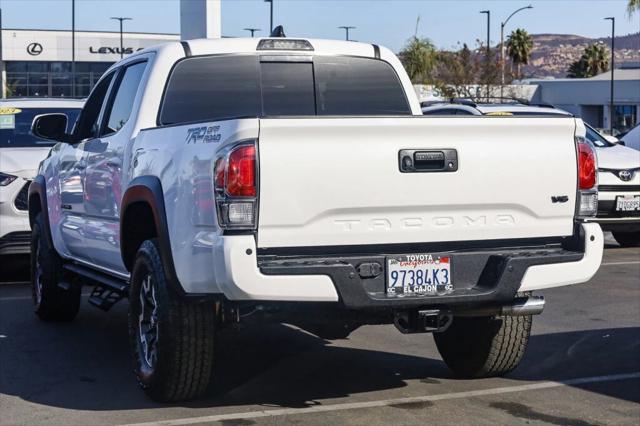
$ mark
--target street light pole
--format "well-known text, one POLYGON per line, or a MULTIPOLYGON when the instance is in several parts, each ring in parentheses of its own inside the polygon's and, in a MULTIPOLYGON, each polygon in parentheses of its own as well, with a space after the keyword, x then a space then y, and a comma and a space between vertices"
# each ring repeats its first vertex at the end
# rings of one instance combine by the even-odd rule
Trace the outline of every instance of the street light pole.
POLYGON ((269 31, 270 33, 273 32, 274 27, 273 24, 273 0, 263 0, 266 2, 270 3, 270 27, 269 31))
POLYGON ((72 97, 76 97, 75 64, 75 0, 72 0, 72 58, 71 68, 72 88, 72 97))
POLYGON ((117 20, 119 21, 120 35, 120 56, 122 60, 124 52, 123 39, 123 21, 127 20, 131 20, 133 18, 123 17, 112 17, 109 19, 117 20))
POLYGON ((344 29, 346 34, 345 35, 345 40, 348 41, 349 41, 349 30, 352 29, 356 29, 356 27, 354 26, 341 26, 337 28, 344 29))
POLYGON ((501 24, 500 46, 501 50, 501 54, 500 58, 501 64, 501 81, 500 96, 503 97, 503 90, 505 83, 505 59, 504 34, 504 29, 509 20, 516 14, 521 11, 527 9, 531 9, 533 8, 532 4, 527 6, 523 7, 516 10, 503 22, 501 24))
POLYGON ((258 28, 244 28, 244 30, 249 31, 250 31, 252 39, 254 37, 254 33, 262 30, 258 28))
POLYGON ((6 96, 6 82, 4 78, 4 72, 3 74, 4 68, 3 58, 2 45, 2 11, 0 8, 0 72, 3 76, 0 76, 0 80, 2 84, 2 86, 0 89, 0 98, 5 98, 6 96))
MULTIPOLYGON (((486 14, 487 16, 487 39, 486 52, 486 56, 487 72, 489 67, 490 59, 490 10, 484 10, 479 12, 482 14, 486 14)), ((487 80, 487 92, 486 96, 488 102, 489 94, 489 83, 487 80)))
POLYGON ((611 44, 611 69, 610 92, 610 133, 613 137, 613 129, 615 116, 614 97, 614 79, 615 57, 615 17, 608 17, 604 20, 610 20, 612 25, 611 44))

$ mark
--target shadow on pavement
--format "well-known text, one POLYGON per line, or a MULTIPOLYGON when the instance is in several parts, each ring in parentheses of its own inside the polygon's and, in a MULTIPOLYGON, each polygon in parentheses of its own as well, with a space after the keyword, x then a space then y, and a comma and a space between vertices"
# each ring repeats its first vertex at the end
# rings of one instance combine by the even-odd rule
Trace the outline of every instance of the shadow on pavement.
MULTIPOLYGON (((372 350, 339 347, 293 328, 281 325, 267 325, 263 327, 243 329, 236 333, 223 332, 218 340, 217 383, 206 398, 196 402, 176 405, 188 407, 206 407, 251 405, 301 407, 319 404, 318 400, 338 398, 360 393, 406 387, 406 380, 420 380, 427 385, 454 378, 441 360, 372 350)), ((9 309, 0 300, 0 393, 44 405, 77 410, 119 410, 161 407, 147 399, 137 386, 131 372, 127 342, 126 303, 118 306, 109 315, 97 310, 82 309, 78 321, 68 324, 47 324, 28 317, 29 300, 9 309)), ((536 335, 532 336, 527 354, 522 364, 509 378, 521 381, 556 380, 640 371, 640 327, 631 327, 536 335)), ((640 399, 640 386, 631 392, 625 387, 606 384, 584 389, 635 402, 640 399)))
POLYGON ((5 282, 25 282, 29 281, 30 258, 28 254, 24 255, 6 255, 0 256, 0 285, 5 282))

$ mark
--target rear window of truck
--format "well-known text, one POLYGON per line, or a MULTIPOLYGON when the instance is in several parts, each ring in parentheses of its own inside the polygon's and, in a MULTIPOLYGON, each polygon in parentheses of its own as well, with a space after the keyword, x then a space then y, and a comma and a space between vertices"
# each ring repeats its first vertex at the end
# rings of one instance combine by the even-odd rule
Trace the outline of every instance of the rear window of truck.
POLYGON ((402 86, 393 68, 384 61, 368 58, 336 56, 295 57, 291 60, 275 56, 261 57, 257 55, 235 56, 190 57, 178 63, 172 72, 166 87, 159 118, 159 124, 166 125, 200 121, 212 121, 242 117, 293 116, 359 116, 410 115, 411 111, 402 86))

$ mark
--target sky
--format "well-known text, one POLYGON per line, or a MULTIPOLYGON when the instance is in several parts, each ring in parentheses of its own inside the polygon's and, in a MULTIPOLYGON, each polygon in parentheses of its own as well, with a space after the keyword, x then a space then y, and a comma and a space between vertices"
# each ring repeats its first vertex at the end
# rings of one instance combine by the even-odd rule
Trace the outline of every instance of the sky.
MULTIPOLYGON (((397 52, 416 31, 416 21, 419 16, 417 36, 429 38, 440 49, 457 49, 461 42, 474 46, 477 39, 486 40, 486 16, 478 12, 487 9, 491 11, 491 44, 498 44, 500 36, 500 22, 516 9, 531 4, 533 9, 523 11, 514 16, 506 26, 505 34, 520 26, 532 34, 547 33, 574 34, 591 37, 610 36, 611 23, 602 19, 613 15, 616 19, 616 35, 623 35, 640 31, 640 13, 636 13, 630 20, 626 13, 626 0, 274 0, 274 25, 284 25, 286 36, 344 39, 344 31, 337 27, 346 25, 358 27, 350 32, 352 39, 384 45, 397 52)), ((179 33, 179 0, 76 0, 76 29, 81 30, 116 31, 119 25, 109 17, 124 16, 134 18, 125 24, 125 31, 168 33, 179 33)), ((3 28, 54 29, 71 29, 71 0, 0 0, 3 28)), ((243 28, 252 27, 266 29, 257 35, 266 35, 269 24, 269 5, 262 0, 222 0, 222 33, 226 36, 241 36, 249 34, 243 28)))

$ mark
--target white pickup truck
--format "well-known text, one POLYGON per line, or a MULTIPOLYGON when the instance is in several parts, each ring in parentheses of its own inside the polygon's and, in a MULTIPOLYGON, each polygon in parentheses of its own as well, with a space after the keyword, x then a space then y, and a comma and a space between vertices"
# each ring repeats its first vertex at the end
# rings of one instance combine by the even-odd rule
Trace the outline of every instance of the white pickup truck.
POLYGON ((458 376, 479 377, 504 374, 518 366, 529 338, 532 316, 541 312, 545 301, 531 291, 586 282, 596 273, 601 261, 604 240, 599 225, 582 220, 597 213, 596 161, 581 120, 571 117, 424 117, 403 66, 389 50, 372 44, 305 39, 265 38, 180 41, 136 52, 107 71, 91 93, 71 135, 65 133, 65 114, 42 115, 33 120, 33 133, 57 142, 29 189, 29 213, 32 226, 32 276, 36 314, 43 320, 72 320, 78 311, 81 285, 94 286, 89 302, 106 310, 123 297, 129 298, 129 332, 136 374, 140 384, 155 400, 172 401, 196 397, 205 391, 211 378, 216 330, 239 322, 272 320, 294 324, 325 338, 345 337, 362 324, 394 324, 403 333, 433 332, 444 361, 458 376))

